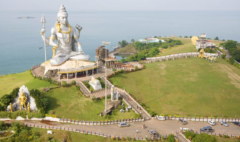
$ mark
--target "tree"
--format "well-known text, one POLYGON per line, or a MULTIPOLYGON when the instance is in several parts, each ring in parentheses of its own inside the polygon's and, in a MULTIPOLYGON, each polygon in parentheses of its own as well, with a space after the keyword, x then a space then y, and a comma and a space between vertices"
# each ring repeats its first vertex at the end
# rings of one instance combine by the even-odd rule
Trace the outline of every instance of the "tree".
POLYGON ((124 47, 129 43, 125 40, 120 41, 118 44, 122 47, 124 47))
POLYGON ((191 38, 192 38, 192 36, 188 37, 191 38))
POLYGON ((188 38, 188 36, 184 36, 184 38, 188 38))
POLYGON ((175 142, 175 139, 173 134, 170 134, 167 139, 168 141, 169 142, 175 142))
POLYGON ((219 40, 219 38, 217 37, 215 37, 214 40, 219 40))
POLYGON ((231 51, 231 54, 235 59, 236 60, 239 62, 240 62, 240 49, 235 49, 231 51))
POLYGON ((181 38, 182 38, 182 36, 178 36, 181 38))
POLYGON ((133 39, 130 41, 133 43, 136 41, 133 39))

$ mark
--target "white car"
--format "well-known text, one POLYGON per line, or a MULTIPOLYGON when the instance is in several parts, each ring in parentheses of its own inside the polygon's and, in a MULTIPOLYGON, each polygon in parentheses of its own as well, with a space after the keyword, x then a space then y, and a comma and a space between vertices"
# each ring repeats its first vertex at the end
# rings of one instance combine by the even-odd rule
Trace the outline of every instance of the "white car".
POLYGON ((129 127, 130 125, 125 122, 121 122, 117 125, 120 127, 129 127))
POLYGON ((230 125, 224 121, 220 121, 221 125, 223 125, 227 127, 230 125))
POLYGON ((213 126, 217 124, 213 121, 209 120, 208 123, 213 126))
POLYGON ((159 120, 164 120, 162 121, 166 120, 164 116, 157 116, 158 121, 159 120))

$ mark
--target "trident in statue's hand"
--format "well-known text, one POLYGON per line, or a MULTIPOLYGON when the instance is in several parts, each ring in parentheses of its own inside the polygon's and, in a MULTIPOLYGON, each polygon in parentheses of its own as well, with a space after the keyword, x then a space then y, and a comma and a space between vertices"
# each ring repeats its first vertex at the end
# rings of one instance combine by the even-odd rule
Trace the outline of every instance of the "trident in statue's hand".
MULTIPOLYGON (((44 15, 42 15, 41 22, 43 25, 43 27, 41 31, 41 34, 44 35, 45 38, 45 26, 46 20, 44 15)), ((47 61, 46 52, 46 44, 44 40, 45 55, 45 63, 47 61)))

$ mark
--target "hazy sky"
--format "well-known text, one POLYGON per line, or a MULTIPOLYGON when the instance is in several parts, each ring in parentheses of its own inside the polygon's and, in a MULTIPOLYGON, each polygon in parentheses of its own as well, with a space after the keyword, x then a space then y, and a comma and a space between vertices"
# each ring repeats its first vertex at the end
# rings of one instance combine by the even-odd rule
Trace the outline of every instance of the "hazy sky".
POLYGON ((168 11, 240 11, 240 0, 0 0, 1 4, 0 5, 0 11, 54 11, 58 10, 61 4, 64 4, 68 11, 126 11, 163 11, 161 10, 168 11))

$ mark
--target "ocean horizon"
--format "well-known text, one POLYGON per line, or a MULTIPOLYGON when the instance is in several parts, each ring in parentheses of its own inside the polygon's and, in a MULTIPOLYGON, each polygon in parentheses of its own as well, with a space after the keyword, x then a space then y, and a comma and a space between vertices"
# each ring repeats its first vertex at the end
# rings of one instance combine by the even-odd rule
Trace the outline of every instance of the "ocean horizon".
MULTIPOLYGON (((77 24, 83 27, 79 40, 82 45, 83 53, 91 55, 91 61, 95 60, 95 49, 99 47, 103 41, 107 41, 111 42, 111 46, 106 47, 112 51, 114 46, 117 46, 119 41, 124 40, 130 42, 131 38, 136 40, 147 37, 156 36, 170 36, 173 34, 176 36, 198 36, 202 33, 206 33, 207 37, 214 39, 217 35, 220 39, 240 41, 240 11, 204 11, 206 12, 198 11, 154 11, 124 12, 116 11, 112 12, 106 11, 102 12, 96 11, 81 11, 79 12, 66 10, 68 11, 68 20, 70 25, 74 27, 77 24)), ((50 36, 51 27, 53 27, 56 21, 58 11, 54 12, 17 12, 1 12, 0 15, 1 22, 0 23, 0 51, 0 75, 22 72, 28 70, 33 66, 44 62, 44 53, 43 42, 40 35, 40 31, 42 28, 41 18, 44 13, 47 22, 46 25, 46 37, 50 36), (27 17, 27 16, 35 18, 23 19, 18 19, 18 17, 27 17)), ((47 46, 47 59, 49 60, 52 56, 52 50, 51 46, 47 46)))

